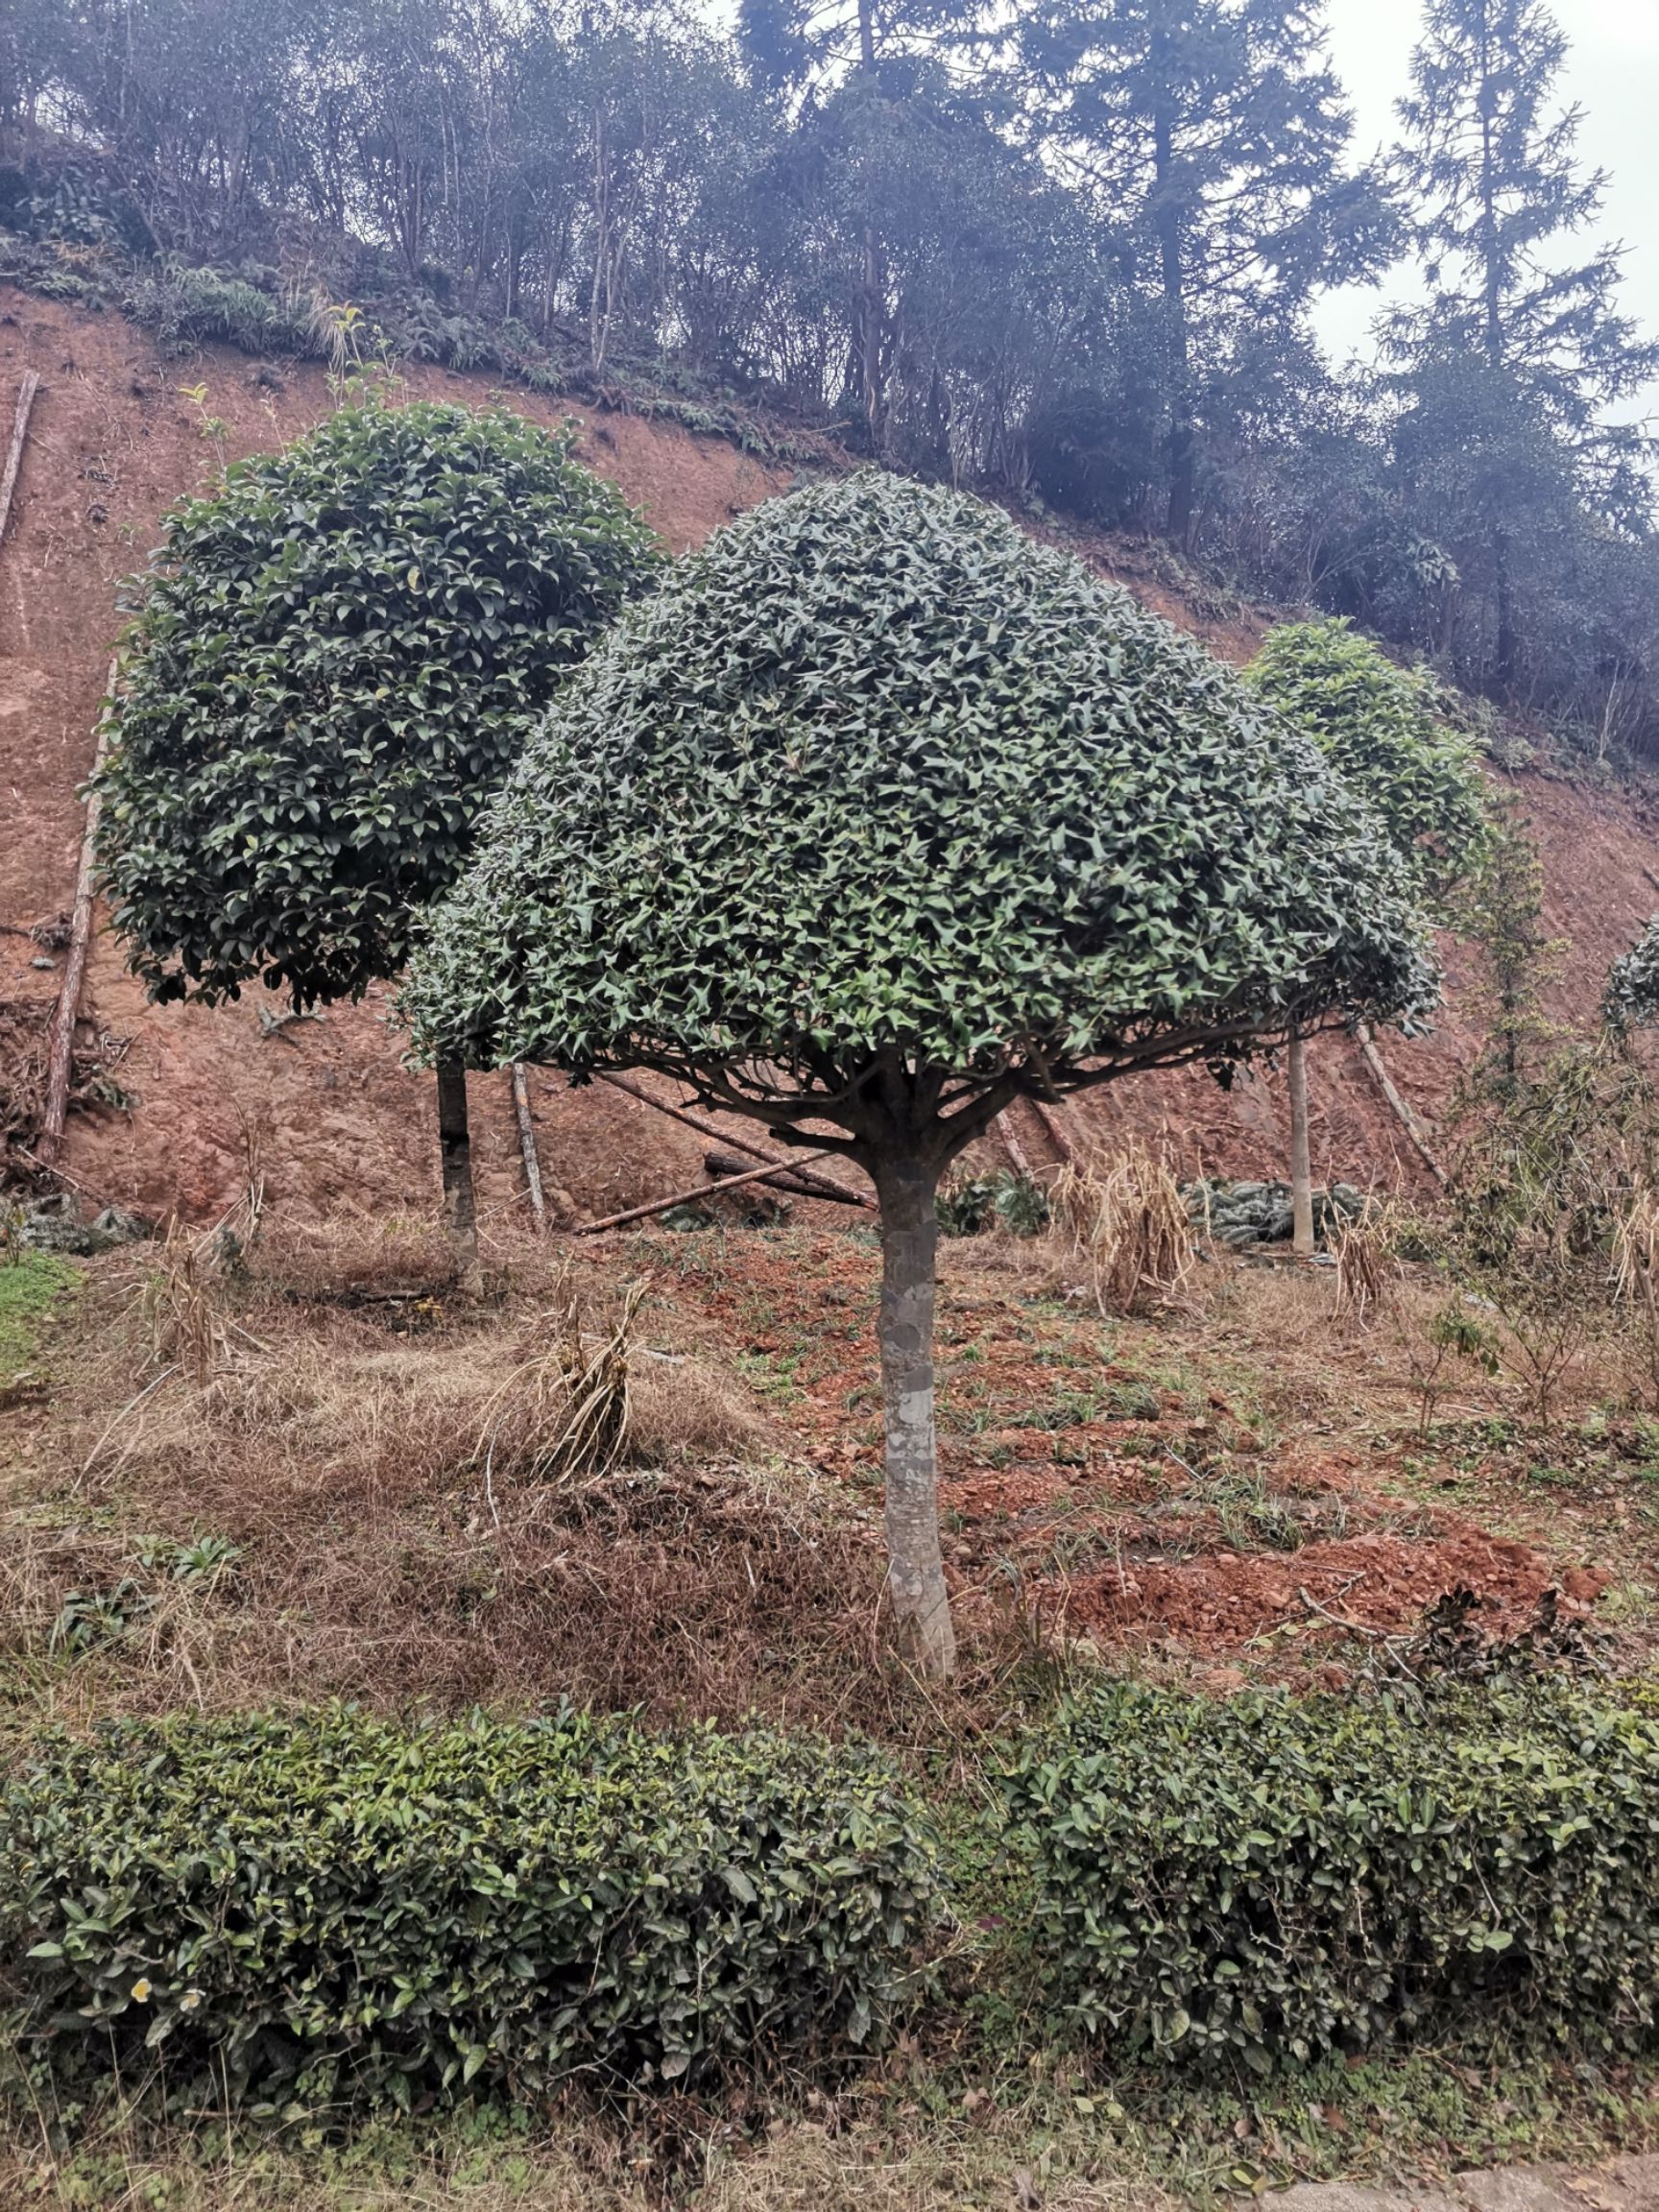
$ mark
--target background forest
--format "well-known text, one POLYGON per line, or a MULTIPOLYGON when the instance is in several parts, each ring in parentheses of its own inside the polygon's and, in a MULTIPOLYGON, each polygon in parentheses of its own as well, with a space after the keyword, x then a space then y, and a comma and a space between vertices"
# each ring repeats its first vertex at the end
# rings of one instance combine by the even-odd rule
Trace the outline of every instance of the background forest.
POLYGON ((1360 164, 1315 0, 1047 0, 1013 11, 961 0, 745 0, 731 33, 684 0, 17 0, 0 33, 0 214, 9 270, 72 298, 94 259, 123 258, 137 312, 184 335, 252 336, 254 350, 326 351, 348 329, 461 368, 490 357, 547 387, 584 376, 785 406, 890 463, 1099 523, 1166 535, 1214 579, 1253 595, 1346 613, 1470 688, 1543 718, 1596 755, 1659 748, 1659 564, 1648 436, 1629 404, 1659 367, 1659 349, 1620 311, 1618 250, 1599 238, 1601 178, 1580 156, 1577 115, 1561 105, 1562 30, 1539 0, 1431 0, 1392 156, 1360 164), (1414 259, 1422 301, 1389 316, 1379 367, 1339 366, 1321 354, 1310 320, 1319 295, 1414 259))

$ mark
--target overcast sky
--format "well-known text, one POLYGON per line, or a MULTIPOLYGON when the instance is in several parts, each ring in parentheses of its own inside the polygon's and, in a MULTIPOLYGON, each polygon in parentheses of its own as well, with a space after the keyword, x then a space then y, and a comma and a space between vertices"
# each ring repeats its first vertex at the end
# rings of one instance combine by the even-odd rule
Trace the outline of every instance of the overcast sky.
MULTIPOLYGON (((1579 144, 1586 165, 1609 172, 1605 203, 1598 234, 1625 244, 1623 302, 1649 332, 1659 330, 1659 0, 1555 0, 1556 13, 1572 44, 1562 88, 1565 102, 1583 109, 1579 144)), ((1367 152, 1394 135, 1393 103, 1408 85, 1408 62, 1420 13, 1410 0, 1329 0, 1333 58, 1357 113, 1357 147, 1367 152)), ((1327 343, 1337 355, 1369 351, 1368 327, 1382 299, 1398 289, 1403 272, 1395 271, 1383 286, 1328 297, 1317 317, 1327 343)), ((1659 414, 1658 389, 1647 395, 1646 409, 1659 414)))

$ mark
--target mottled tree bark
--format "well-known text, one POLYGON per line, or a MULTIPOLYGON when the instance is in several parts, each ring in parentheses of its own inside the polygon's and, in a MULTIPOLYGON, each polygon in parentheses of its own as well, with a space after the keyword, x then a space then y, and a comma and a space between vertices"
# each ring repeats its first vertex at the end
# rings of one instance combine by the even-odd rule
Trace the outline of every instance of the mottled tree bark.
POLYGON ((465 1288, 476 1288, 480 1278, 469 1143, 466 1070, 459 1063, 440 1062, 437 1069, 438 1110, 444 1216, 457 1272, 465 1288))
POLYGON ((934 1323, 937 1220, 934 1203, 937 1168, 914 1157, 885 1161, 875 1175, 881 1213, 883 1267, 878 1327, 885 1418, 885 1526, 889 1558, 888 1584, 901 1647, 923 1674, 941 1679, 954 1671, 955 1646, 942 1565, 939 1532, 932 1347, 934 1323))

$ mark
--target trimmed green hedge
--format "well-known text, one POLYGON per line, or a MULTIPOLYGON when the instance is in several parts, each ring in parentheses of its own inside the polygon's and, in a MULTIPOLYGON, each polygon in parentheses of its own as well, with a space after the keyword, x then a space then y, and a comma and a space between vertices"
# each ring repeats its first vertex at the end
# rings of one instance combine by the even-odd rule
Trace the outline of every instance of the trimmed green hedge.
POLYGON ((260 2106, 389 2095, 400 2104, 474 2084, 529 2091, 580 2070, 602 2083, 673 2079, 733 2059, 802 2058, 878 2035, 889 2011, 902 1955, 930 1913, 936 1850, 878 1754, 769 1735, 651 1737, 625 1721, 565 1713, 545 1722, 460 1724, 412 1732, 348 1708, 301 1717, 193 1718, 108 1727, 90 1744, 60 1744, 0 1805, 0 1962, 25 2049, 60 2067, 117 2065, 130 2083, 155 2056, 179 2087, 203 2080, 260 2106))
POLYGON ((1066 1706, 1052 1729, 1009 1759, 1002 1777, 1036 1903, 1033 1939, 1053 1991, 1085 2026, 1119 2048, 1252 2064, 1474 2025, 1623 2049, 1652 2032, 1659 1983, 1659 1721, 1566 1687, 1509 1685, 1357 1700, 1246 1693, 1220 1703, 1128 1684, 1105 1687, 1066 1706))

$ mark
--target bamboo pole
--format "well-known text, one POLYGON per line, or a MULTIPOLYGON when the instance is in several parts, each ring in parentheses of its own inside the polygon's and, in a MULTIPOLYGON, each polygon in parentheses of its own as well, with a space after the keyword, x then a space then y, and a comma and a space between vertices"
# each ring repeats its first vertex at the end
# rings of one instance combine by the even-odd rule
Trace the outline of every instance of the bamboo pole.
POLYGON ((1358 1023, 1356 1032, 1360 1048, 1385 1098, 1406 1130, 1415 1149, 1437 1181, 1444 1186, 1447 1180, 1446 1170, 1431 1149, 1419 1118, 1392 1082, 1371 1037, 1367 1024, 1358 1023))
POLYGON ((843 1185, 834 1177, 815 1175, 802 1169, 796 1160, 776 1154, 745 1138, 734 1136, 688 1111, 657 1098, 625 1076, 613 1071, 595 1070, 597 1077, 633 1097, 707 1137, 730 1145, 735 1150, 792 1174, 829 1199, 875 1211, 874 1199, 843 1185))
POLYGON ((3 540, 9 518, 28 430, 31 413, 40 380, 36 373, 29 370, 22 378, 15 409, 12 438, 4 474, 0 479, 0 540, 3 540))
MULTIPOLYGON (((89 957, 96 867, 95 841, 100 809, 100 796, 94 785, 87 793, 82 848, 73 904, 67 963, 49 1031, 47 1094, 38 1148, 45 1165, 54 1166, 61 1143, 72 1076, 74 1037, 89 957)), ((95 778, 106 757, 111 715, 101 711, 91 774, 95 778)), ((117 663, 111 660, 107 680, 107 696, 113 691, 117 663)))
POLYGON ((546 1210, 526 1074, 522 1063, 516 1061, 511 1064, 511 1083, 530 1205, 539 1232, 546 1229, 546 1210))
POLYGON ((1315 1247, 1311 1189, 1309 1114, 1306 1069, 1306 1041, 1293 1029, 1287 1041, 1287 1071, 1290 1124, 1290 1176, 1292 1202, 1292 1250, 1294 1258, 1311 1261, 1315 1247))
MULTIPOLYGON (((692 1203, 717 1193, 762 1181, 778 1174, 778 1163, 768 1163, 740 1174, 694 1187, 596 1221, 581 1225, 574 1234, 585 1236, 594 1235, 661 1214, 680 1205, 692 1203)), ((803 1156, 803 1164, 830 1157, 829 1152, 811 1152, 803 1156)))

